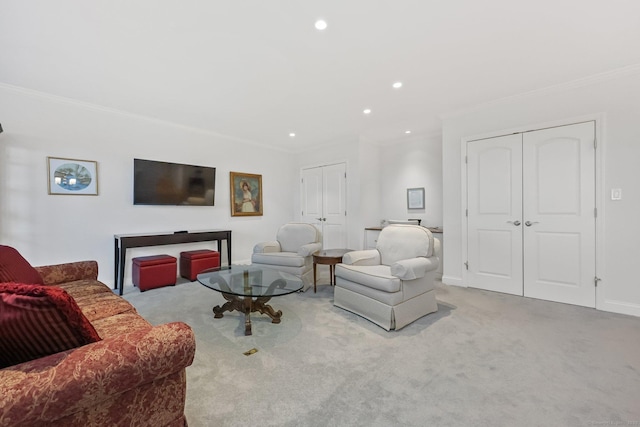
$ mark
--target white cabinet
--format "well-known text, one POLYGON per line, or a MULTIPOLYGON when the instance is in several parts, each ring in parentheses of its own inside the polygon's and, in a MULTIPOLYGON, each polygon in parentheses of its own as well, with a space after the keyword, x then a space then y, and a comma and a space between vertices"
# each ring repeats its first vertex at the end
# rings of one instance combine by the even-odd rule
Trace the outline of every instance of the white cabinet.
POLYGON ((365 229, 365 236, 364 249, 375 249, 378 237, 382 228, 380 227, 370 227, 365 229))
MULTIPOLYGON (((440 241, 440 249, 436 253, 436 255, 439 259, 439 264, 436 277, 441 280, 443 273, 443 249, 444 245, 443 232, 442 228, 437 228, 427 227, 432 233, 434 237, 440 241)), ((383 229, 380 227, 366 227, 364 235, 364 249, 375 249, 380 231, 383 229)))

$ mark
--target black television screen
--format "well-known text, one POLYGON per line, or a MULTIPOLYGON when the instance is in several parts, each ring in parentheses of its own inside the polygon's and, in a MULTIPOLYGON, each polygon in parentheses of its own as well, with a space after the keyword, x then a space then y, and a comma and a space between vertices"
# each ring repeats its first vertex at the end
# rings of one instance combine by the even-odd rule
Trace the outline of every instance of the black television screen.
POLYGON ((138 159, 134 159, 134 185, 133 198, 134 205, 185 205, 214 206, 215 184, 216 168, 210 167, 182 164, 138 159))

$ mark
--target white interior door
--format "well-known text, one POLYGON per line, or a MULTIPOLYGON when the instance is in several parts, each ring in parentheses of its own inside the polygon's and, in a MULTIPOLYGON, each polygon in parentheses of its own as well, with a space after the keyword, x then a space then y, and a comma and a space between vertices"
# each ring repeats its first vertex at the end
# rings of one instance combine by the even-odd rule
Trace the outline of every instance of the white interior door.
POLYGON ((595 145, 595 122, 587 122, 568 126, 556 127, 523 134, 523 163, 524 285, 524 296, 591 307, 595 307, 595 145))
POLYGON ((582 123, 469 142, 467 146, 468 210, 468 284, 473 287, 577 305, 595 307, 595 122, 582 123))
POLYGON ((469 142, 467 146, 468 180, 468 286, 523 296, 522 231, 522 136, 518 134, 469 142))
POLYGON ((315 225, 322 232, 323 198, 323 171, 321 167, 302 169, 301 186, 301 208, 302 210, 301 221, 315 225))
POLYGON ((346 163, 325 166, 305 169, 302 170, 302 211, 301 220, 315 225, 323 235, 323 248, 347 248, 346 215, 346 163))

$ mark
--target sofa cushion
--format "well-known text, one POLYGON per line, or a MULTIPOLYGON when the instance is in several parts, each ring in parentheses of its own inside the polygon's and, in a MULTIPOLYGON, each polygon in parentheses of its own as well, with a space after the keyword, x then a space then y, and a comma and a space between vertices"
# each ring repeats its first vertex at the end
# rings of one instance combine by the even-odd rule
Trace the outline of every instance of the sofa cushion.
POLYGON ((27 284, 43 284, 42 278, 35 268, 33 268, 25 258, 23 258, 17 250, 11 247, 3 245, 0 245, 0 283, 7 282, 15 282, 27 284))
POLYGON ((74 301, 64 290, 58 287, 15 283, 0 283, 0 368, 10 366, 94 342, 99 341, 100 337, 74 301))

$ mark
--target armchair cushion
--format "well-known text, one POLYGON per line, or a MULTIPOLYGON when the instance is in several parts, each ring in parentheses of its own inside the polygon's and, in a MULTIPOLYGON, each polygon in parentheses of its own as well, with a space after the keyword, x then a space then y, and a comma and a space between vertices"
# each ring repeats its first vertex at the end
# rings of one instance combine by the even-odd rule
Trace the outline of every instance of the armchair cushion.
POLYGON ((370 249, 368 250, 359 250, 353 251, 346 253, 343 257, 343 263, 353 265, 380 265, 380 253, 375 249, 370 249))
POLYGON ((423 277, 429 271, 437 269, 438 264, 430 259, 420 257, 397 261, 391 265, 391 274, 403 280, 411 280, 423 277))
POLYGON ((398 261, 422 256, 427 258, 433 256, 434 240, 433 236, 426 228, 412 225, 395 225, 385 227, 379 236, 376 248, 381 253, 381 263, 390 265, 398 261))
POLYGON ((92 325, 83 314, 75 301, 65 290, 57 287, 27 284, 3 283, 0 287, 0 369, 98 341, 100 338, 92 325))
POLYGON ((296 223, 289 223, 280 227, 277 233, 276 239, 279 243, 283 252, 295 252, 297 253, 301 246, 311 243, 319 242, 320 240, 318 230, 312 224, 296 223))
POLYGON ((298 249, 297 254, 303 257, 307 257, 318 251, 322 250, 322 244, 318 242, 314 243, 311 243, 303 245, 298 249))
POLYGON ((43 279, 33 266, 23 257, 20 254, 16 249, 5 245, 0 245, 0 283, 5 282, 15 282, 27 284, 43 284, 43 279))
POLYGON ((293 252, 272 252, 267 253, 254 253, 252 257, 252 263, 271 265, 279 266, 300 267, 305 266, 306 259, 293 252))
POLYGON ((276 241, 269 241, 267 242, 261 242, 255 245, 254 248, 253 252, 256 253, 262 253, 281 252, 281 250, 280 243, 276 241))
POLYGON ((367 287, 390 293, 400 291, 401 285, 401 279, 392 275, 390 267, 385 265, 367 266, 339 264, 336 267, 336 275, 345 280, 357 283, 367 287))

